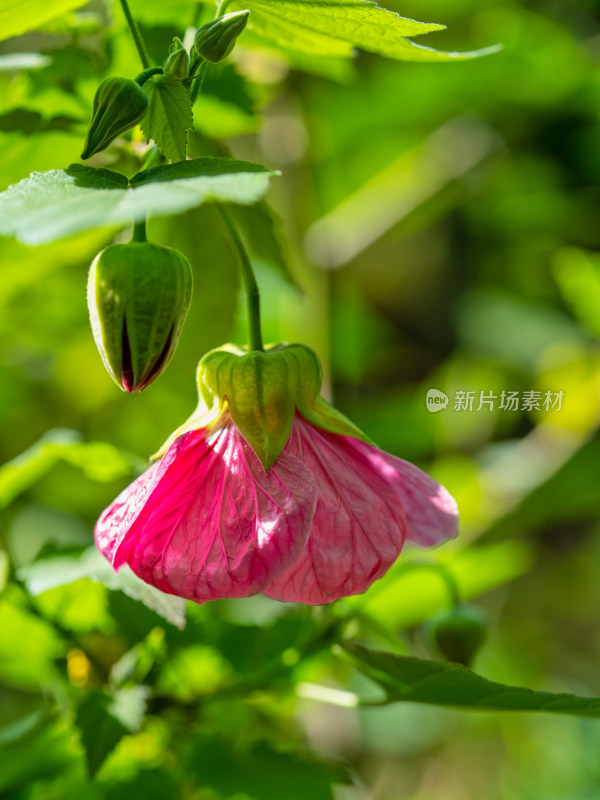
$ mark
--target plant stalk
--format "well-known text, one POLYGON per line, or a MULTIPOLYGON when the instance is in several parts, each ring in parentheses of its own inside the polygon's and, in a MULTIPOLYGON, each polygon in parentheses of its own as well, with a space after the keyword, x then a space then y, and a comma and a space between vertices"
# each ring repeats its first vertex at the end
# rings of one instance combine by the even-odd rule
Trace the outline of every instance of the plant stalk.
POLYGON ((261 331, 260 314, 260 298, 259 289, 251 262, 241 238, 228 213, 219 203, 215 205, 228 230, 237 252, 246 293, 249 333, 249 350, 254 351, 264 351, 261 331))
POLYGON ((143 243, 147 242, 146 227, 146 219, 135 223, 133 229, 132 242, 138 242, 143 243))
POLYGON ((192 105, 195 101, 202 88, 208 67, 209 62, 205 60, 200 65, 197 73, 194 79, 190 92, 190 98, 192 105))
POLYGON ((137 49, 144 69, 147 69, 151 66, 149 56, 138 26, 136 22, 132 16, 128 5, 127 0, 120 0, 123 11, 125 16, 137 49))

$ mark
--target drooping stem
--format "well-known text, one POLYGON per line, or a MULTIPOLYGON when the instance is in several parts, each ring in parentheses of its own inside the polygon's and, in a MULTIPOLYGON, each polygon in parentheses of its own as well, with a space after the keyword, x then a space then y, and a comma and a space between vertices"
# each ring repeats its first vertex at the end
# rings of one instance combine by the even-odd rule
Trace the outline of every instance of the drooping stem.
POLYGON ((203 60, 199 67, 190 92, 190 98, 192 105, 195 101, 202 88, 206 74, 209 65, 209 61, 203 60))
POLYGON ((143 243, 147 242, 146 229, 146 219, 135 223, 133 229, 132 242, 138 242, 143 243))
POLYGON ((451 607, 456 607, 460 602, 460 594, 456 579, 450 569, 441 563, 435 563, 423 561, 422 562, 414 561, 416 562, 407 563, 403 565, 398 569, 397 574, 418 570, 427 570, 439 576, 445 585, 450 603, 451 607))
POLYGON ((216 11, 215 15, 215 19, 217 19, 225 13, 227 7, 232 0, 219 0, 216 11))
POLYGON ((128 6, 127 0, 120 0, 123 11, 139 54, 143 67, 146 69, 151 66, 149 57, 138 26, 136 22, 132 16, 128 6))
POLYGON ((228 230, 236 249, 238 256, 246 293, 249 331, 249 350, 254 351, 264 351, 262 339, 260 317, 260 298, 258 286, 252 265, 242 240, 228 213, 219 203, 215 205, 228 230))

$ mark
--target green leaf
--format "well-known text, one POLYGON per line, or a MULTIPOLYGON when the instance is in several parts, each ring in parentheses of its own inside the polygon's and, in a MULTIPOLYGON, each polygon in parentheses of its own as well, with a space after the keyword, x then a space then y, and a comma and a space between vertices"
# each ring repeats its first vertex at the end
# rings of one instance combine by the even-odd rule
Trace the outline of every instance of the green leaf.
POLYGON ((345 770, 339 765, 317 761, 314 757, 276 750, 268 743, 259 743, 251 751, 245 752, 232 748, 230 743, 216 736, 195 736, 190 745, 188 755, 190 768, 203 786, 208 786, 225 798, 240 794, 256 800, 281 800, 282 790, 286 800, 333 800, 332 784, 348 783, 345 770))
POLYGON ((185 615, 186 601, 182 598, 164 593, 137 577, 127 565, 122 566, 118 572, 114 571, 108 562, 94 547, 90 547, 78 556, 63 556, 44 559, 22 568, 18 572, 18 578, 24 582, 28 591, 35 596, 56 587, 72 583, 83 578, 88 578, 104 585, 111 590, 120 591, 137 600, 175 626, 181 629, 185 626, 185 615))
POLYGON ((45 22, 68 11, 82 6, 86 4, 85 0, 0 0, 0 40, 4 40, 24 33, 30 30, 36 30, 45 22))
POLYGON ((276 173, 256 164, 224 158, 205 157, 147 170, 134 177, 129 186, 126 178, 118 173, 76 164, 64 170, 35 173, 0 194, 0 235, 14 236, 25 244, 35 245, 53 241, 77 232, 112 225, 127 225, 148 217, 170 215, 196 207, 209 200, 244 204, 256 203, 268 189, 268 178, 276 173), (150 184, 161 181, 160 191, 150 184))
POLYGON ((230 212, 239 228, 252 257, 264 262, 276 270, 288 283, 295 285, 295 281, 289 267, 282 243, 283 239, 281 232, 282 223, 266 202, 262 201, 251 206, 231 206, 230 212))
POLYGON ((473 710, 510 711, 540 711, 600 718, 600 697, 580 697, 569 694, 558 694, 511 686, 489 680, 478 675, 463 666, 396 655, 391 653, 371 650, 357 644, 346 644, 340 651, 352 665, 378 684, 386 692, 387 702, 411 702, 473 710))
POLYGON ((0 796, 5 799, 20 800, 29 796, 33 786, 45 784, 54 779, 65 781, 65 776, 70 776, 73 769, 77 769, 81 758, 80 749, 75 732, 69 720, 47 714, 43 714, 23 721, 20 730, 12 732, 17 734, 8 740, 0 741, 0 796))
POLYGON ((355 47, 393 58, 404 60, 440 60, 472 58, 495 51, 499 48, 491 48, 463 53, 443 52, 417 45, 405 38, 444 29, 445 25, 418 22, 382 8, 369 0, 248 0, 236 0, 231 6, 231 10, 245 8, 251 11, 248 27, 256 33, 284 48, 326 56, 351 56, 355 47))
POLYGON ((144 83, 143 88, 149 99, 149 108, 141 123, 141 127, 147 141, 154 140, 165 157, 174 162, 185 160, 186 156, 187 136, 187 131, 193 124, 191 100, 188 92, 179 79, 169 73, 154 76, 144 83))
POLYGON ((26 451, 0 468, 0 508, 7 507, 21 494, 26 491, 46 474, 60 461, 65 461, 79 468, 90 478, 102 482, 109 482, 132 472, 132 462, 110 444, 101 442, 85 443, 76 431, 56 429, 47 433, 35 444, 26 451))
POLYGON ((144 715, 147 693, 147 687, 135 687, 116 691, 113 695, 99 691, 93 691, 84 698, 77 711, 76 724, 80 731, 90 777, 94 777, 106 759, 124 735, 138 730, 144 715))

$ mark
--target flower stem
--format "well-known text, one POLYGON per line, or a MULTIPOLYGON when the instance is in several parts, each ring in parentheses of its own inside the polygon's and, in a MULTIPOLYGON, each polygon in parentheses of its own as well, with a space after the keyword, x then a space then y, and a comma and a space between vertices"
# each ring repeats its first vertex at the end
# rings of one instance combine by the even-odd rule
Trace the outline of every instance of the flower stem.
POLYGON ((264 351, 261 331, 260 316, 260 298, 258 286, 252 265, 242 240, 228 213, 219 203, 215 205, 226 226, 237 251, 246 292, 249 332, 249 350, 254 351, 264 351))
POLYGON ((147 242, 146 229, 146 219, 135 223, 133 229, 132 242, 138 242, 143 243, 147 242))
POLYGON ((122 8, 128 24, 137 49, 143 66, 146 69, 151 66, 149 57, 138 26, 131 14, 128 5, 127 0, 120 0, 122 8))
POLYGON ((228 5, 230 4, 231 0, 220 0, 217 5, 216 13, 215 14, 215 19, 217 19, 224 14, 228 5))
POLYGON ((202 88, 208 67, 209 61, 203 60, 199 67, 190 91, 190 99, 192 104, 194 103, 202 88))
POLYGON ((423 562, 415 561, 416 562, 407 563, 403 565, 398 569, 398 573, 402 573, 417 570, 427 570, 439 576, 445 585, 450 603, 453 608, 460 604, 460 592, 455 577, 449 568, 441 563, 423 562))

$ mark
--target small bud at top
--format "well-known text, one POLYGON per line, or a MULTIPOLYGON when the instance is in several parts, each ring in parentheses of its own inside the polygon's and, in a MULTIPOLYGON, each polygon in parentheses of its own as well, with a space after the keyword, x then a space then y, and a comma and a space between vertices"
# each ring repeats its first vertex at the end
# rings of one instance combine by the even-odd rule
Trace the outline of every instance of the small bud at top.
POLYGON ((81 158, 85 160, 106 148, 117 136, 138 124, 146 113, 149 103, 148 98, 139 85, 133 80, 115 77, 104 80, 98 88, 94 99, 92 116, 81 158))
POLYGON ((99 253, 91 266, 88 283, 88 304, 93 335, 107 371, 120 387, 129 392, 143 390, 163 372, 174 352, 191 298, 192 276, 188 260, 179 251, 146 242, 133 242, 126 244, 114 244, 99 253))
POLYGON ((226 14, 218 19, 202 26, 197 30, 194 43, 194 48, 201 57, 212 63, 219 63, 229 56, 238 37, 246 26, 249 14, 248 10, 226 14))
POLYGON ((169 50, 169 55, 166 60, 164 66, 165 73, 175 75, 180 81, 188 77, 190 62, 190 58, 181 41, 178 37, 175 36, 169 50))

